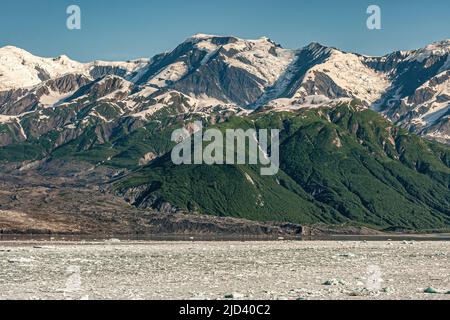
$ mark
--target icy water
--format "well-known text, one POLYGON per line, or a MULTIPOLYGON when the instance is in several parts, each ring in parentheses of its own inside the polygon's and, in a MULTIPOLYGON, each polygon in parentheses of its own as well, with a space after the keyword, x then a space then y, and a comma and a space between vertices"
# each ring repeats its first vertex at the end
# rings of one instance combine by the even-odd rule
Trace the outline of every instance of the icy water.
POLYGON ((450 241, 366 241, 134 241, 66 241, 12 241, 0 242, 0 299, 223 299, 231 295, 235 299, 443 299, 450 299, 450 272, 450 241), (424 293, 427 288, 433 293, 424 293))
POLYGON ((308 236, 288 237, 252 236, 245 236, 233 235, 225 236, 203 235, 134 235, 93 235, 89 236, 83 235, 17 235, 0 234, 0 242, 17 241, 46 241, 50 242, 59 241, 106 241, 112 239, 117 239, 123 241, 278 241, 282 240, 301 241, 406 241, 450 241, 450 234, 445 233, 439 234, 403 234, 381 235, 368 235, 364 236, 358 235, 340 235, 318 236, 314 237, 308 236))

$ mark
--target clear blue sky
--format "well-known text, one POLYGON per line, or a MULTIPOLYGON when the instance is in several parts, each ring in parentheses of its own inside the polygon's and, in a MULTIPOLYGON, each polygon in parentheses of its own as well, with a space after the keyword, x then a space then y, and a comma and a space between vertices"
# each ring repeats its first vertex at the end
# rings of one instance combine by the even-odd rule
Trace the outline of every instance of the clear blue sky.
POLYGON ((85 61, 96 59, 113 60, 123 60, 141 57, 150 57, 157 53, 172 49, 190 35, 201 33, 232 35, 244 38, 256 38, 267 36, 287 48, 299 48, 313 41, 364 54, 379 55, 399 49, 411 49, 421 47, 434 41, 450 38, 450 0, 317 0, 313 1, 298 0, 129 0, 1 0, 0 23, 0 46, 15 45, 38 55, 51 56, 66 54, 75 59, 85 61), (369 4, 377 4, 382 8, 383 30, 370 32, 366 27, 366 10, 369 4), (82 31, 69 31, 66 27, 66 7, 71 4, 80 5, 82 12, 82 31))

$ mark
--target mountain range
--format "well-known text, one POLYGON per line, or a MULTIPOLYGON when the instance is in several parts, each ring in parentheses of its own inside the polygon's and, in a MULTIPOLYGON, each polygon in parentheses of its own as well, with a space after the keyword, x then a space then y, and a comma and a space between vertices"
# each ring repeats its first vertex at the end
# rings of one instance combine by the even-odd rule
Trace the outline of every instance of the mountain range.
MULTIPOLYGON (((28 136, 36 137, 33 128, 21 128, 21 123, 33 119, 38 121, 47 110, 80 102, 87 104, 96 101, 110 102, 116 106, 121 118, 130 117, 145 119, 161 108, 160 102, 175 96, 185 100, 190 112, 203 112, 207 114, 216 107, 230 111, 253 110, 260 108, 289 109, 318 106, 348 99, 358 99, 367 107, 381 112, 396 124, 426 137, 446 143, 450 143, 449 110, 450 40, 442 41, 414 51, 400 51, 381 57, 371 57, 345 52, 315 43, 298 50, 285 49, 269 39, 247 40, 230 37, 197 35, 188 39, 171 52, 160 54, 151 59, 123 62, 96 62, 84 64, 72 61, 66 55, 52 59, 36 57, 23 50, 13 47, 0 48, 0 110, 2 126, 7 126, 16 134, 2 135, 0 145, 27 140, 28 136), (148 104, 149 99, 156 104, 148 104)), ((94 117, 103 120, 101 113, 90 112, 81 121, 94 117)), ((41 135, 43 130, 37 130, 41 135)))
POLYGON ((90 170, 106 167, 116 171, 103 189, 125 199, 137 208, 164 212, 191 212, 256 220, 336 224, 352 222, 378 228, 443 229, 450 225, 450 107, 450 39, 416 50, 395 52, 382 57, 372 57, 346 52, 314 43, 297 50, 285 49, 268 38, 253 40, 199 34, 189 38, 173 50, 151 58, 132 61, 79 63, 67 57, 41 58, 11 46, 0 48, 0 161, 5 164, 16 163, 19 171, 38 168, 48 161, 84 162, 91 165, 90 170), (184 126, 188 128, 194 120, 203 120, 208 126, 220 128, 279 128, 281 132, 281 172, 275 177, 259 177, 255 166, 173 166, 167 156, 173 146, 169 138, 174 129, 184 126))

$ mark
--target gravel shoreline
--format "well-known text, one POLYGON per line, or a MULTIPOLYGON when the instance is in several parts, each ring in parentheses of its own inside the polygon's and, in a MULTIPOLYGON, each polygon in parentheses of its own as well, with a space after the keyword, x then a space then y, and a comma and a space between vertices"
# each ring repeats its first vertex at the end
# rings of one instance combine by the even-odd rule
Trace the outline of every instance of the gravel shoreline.
POLYGON ((102 242, 0 242, 0 299, 233 299, 412 299, 450 299, 450 262, 450 241, 285 241, 261 242, 133 242, 111 240, 102 242))

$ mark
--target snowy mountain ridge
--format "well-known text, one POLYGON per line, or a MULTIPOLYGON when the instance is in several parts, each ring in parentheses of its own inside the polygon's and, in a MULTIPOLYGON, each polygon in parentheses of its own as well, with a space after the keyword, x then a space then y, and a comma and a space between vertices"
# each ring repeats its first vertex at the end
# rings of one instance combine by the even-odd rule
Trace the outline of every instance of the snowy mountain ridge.
POLYGON ((424 136, 450 144, 450 90, 449 86, 450 60, 450 40, 439 41, 417 50, 395 52, 382 57, 372 57, 351 53, 314 43, 297 50, 285 49, 266 37, 254 40, 246 40, 230 36, 216 36, 199 34, 190 37, 173 50, 148 59, 123 62, 96 61, 89 63, 79 63, 65 56, 50 58, 37 57, 24 50, 9 46, 0 49, 0 124, 17 123, 34 113, 38 114, 44 109, 71 105, 85 107, 97 104, 108 104, 118 110, 117 117, 130 117, 147 122, 166 108, 179 113, 197 113, 206 116, 212 111, 248 113, 254 110, 290 110, 300 108, 313 108, 336 102, 357 99, 363 105, 381 112, 395 123, 424 136))
POLYGON ((0 91, 3 91, 34 86, 46 80, 54 79, 70 73, 91 76, 91 72, 97 68, 117 68, 123 70, 127 75, 143 67, 148 63, 148 59, 143 59, 125 62, 118 62, 96 61, 89 63, 82 63, 75 61, 64 55, 53 58, 44 58, 35 56, 25 50, 12 46, 0 47, 0 91))

